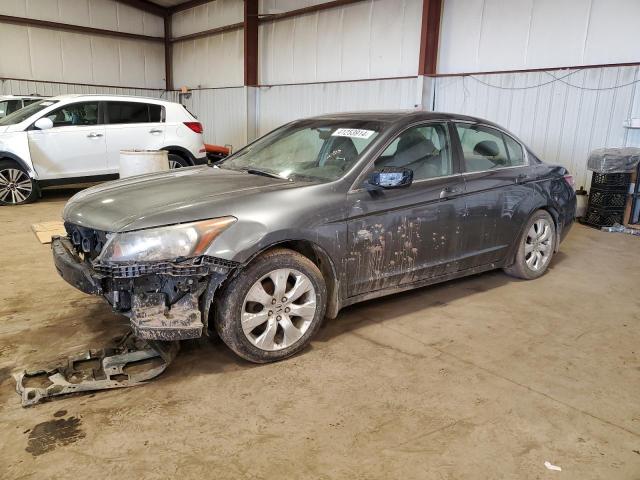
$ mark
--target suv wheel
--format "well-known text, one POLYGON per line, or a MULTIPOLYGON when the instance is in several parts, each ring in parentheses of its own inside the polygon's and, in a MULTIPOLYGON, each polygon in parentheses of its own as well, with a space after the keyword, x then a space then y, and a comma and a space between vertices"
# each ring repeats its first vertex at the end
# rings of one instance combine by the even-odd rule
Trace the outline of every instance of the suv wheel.
POLYGON ((186 167, 190 166, 188 162, 185 159, 178 155, 174 154, 170 154, 168 155, 169 167, 170 169, 174 169, 179 168, 186 167))
POLYGON ((317 266, 307 258, 289 249, 275 249, 259 256, 244 270, 231 280, 217 300, 215 306, 215 326, 218 334, 233 351, 246 360, 258 363, 277 361, 293 355, 304 348, 319 328, 325 313, 327 294, 324 280, 317 266))
POLYGON ((555 249, 556 235, 555 225, 553 220, 549 213, 543 210, 539 210, 530 218, 519 241, 516 257, 514 264, 509 267, 505 268, 505 272, 510 275, 519 278, 529 280, 537 278, 544 274, 549 265, 555 249))
POLYGON ((36 182, 30 178, 27 172, 15 162, 7 160, 0 160, 0 205, 16 205, 28 203, 34 201, 38 195, 36 182))

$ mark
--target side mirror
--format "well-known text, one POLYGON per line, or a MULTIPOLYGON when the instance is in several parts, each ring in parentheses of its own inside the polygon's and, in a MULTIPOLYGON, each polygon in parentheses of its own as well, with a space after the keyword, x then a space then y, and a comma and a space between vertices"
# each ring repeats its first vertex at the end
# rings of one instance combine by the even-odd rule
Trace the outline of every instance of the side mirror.
POLYGON ((407 168, 389 167, 384 168, 373 172, 368 180, 368 184, 372 186, 385 189, 389 189, 407 187, 413 182, 413 171, 407 168))
POLYGON ((53 124, 52 120, 46 117, 44 117, 39 119, 34 123, 34 127, 40 130, 45 130, 53 128, 53 124))

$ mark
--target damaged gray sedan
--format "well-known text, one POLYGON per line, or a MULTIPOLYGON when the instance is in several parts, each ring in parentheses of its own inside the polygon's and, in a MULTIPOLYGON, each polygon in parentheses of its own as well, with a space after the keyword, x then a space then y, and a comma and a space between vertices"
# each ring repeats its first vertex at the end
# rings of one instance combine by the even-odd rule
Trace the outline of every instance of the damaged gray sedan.
POLYGON ((67 282, 86 293, 104 296, 114 310, 129 317, 134 335, 147 340, 182 340, 216 332, 233 351, 252 362, 269 362, 289 357, 305 347, 325 317, 334 318, 342 307, 368 299, 498 268, 520 278, 531 279, 542 276, 574 220, 575 196, 568 173, 563 167, 546 165, 512 134, 489 122, 477 118, 429 112, 386 112, 330 115, 292 122, 270 133, 215 166, 196 167, 116 181, 82 191, 69 200, 63 213, 68 236, 54 239, 52 246, 56 268, 67 282))

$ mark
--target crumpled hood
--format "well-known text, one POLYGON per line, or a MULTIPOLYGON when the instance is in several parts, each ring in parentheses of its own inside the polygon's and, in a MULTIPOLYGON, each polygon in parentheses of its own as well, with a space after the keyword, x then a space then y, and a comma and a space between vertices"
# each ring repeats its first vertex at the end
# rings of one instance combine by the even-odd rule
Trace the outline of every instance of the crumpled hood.
POLYGON ((233 215, 233 200, 294 186, 293 182, 241 172, 203 166, 146 175, 110 182, 81 191, 70 199, 63 211, 63 217, 65 221, 103 231, 114 232, 128 231, 218 217, 222 216, 233 215))

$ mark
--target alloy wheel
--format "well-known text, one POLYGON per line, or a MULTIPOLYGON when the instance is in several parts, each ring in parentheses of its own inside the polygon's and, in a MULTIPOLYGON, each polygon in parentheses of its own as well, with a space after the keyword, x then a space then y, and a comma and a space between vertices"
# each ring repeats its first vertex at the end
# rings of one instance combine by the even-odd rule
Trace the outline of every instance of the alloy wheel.
POLYGON ((169 168, 171 169, 182 168, 182 164, 174 160, 169 160, 169 168))
POLYGON ((551 225, 548 220, 543 218, 535 221, 530 228, 528 232, 525 244, 525 261, 527 265, 531 270, 538 271, 545 268, 551 257, 553 246, 553 230, 551 225))
POLYGON ((292 346, 301 339, 309 328, 316 314, 316 294, 313 284, 305 274, 293 269, 278 269, 272 271, 253 284, 244 299, 242 307, 241 321, 242 329, 247 339, 257 348, 268 351, 280 350, 292 346))
POLYGON ((22 203, 28 199, 31 195, 33 190, 32 182, 28 175, 21 170, 13 168, 8 168, 6 169, 0 170, 0 201, 10 204, 17 204, 22 203))

